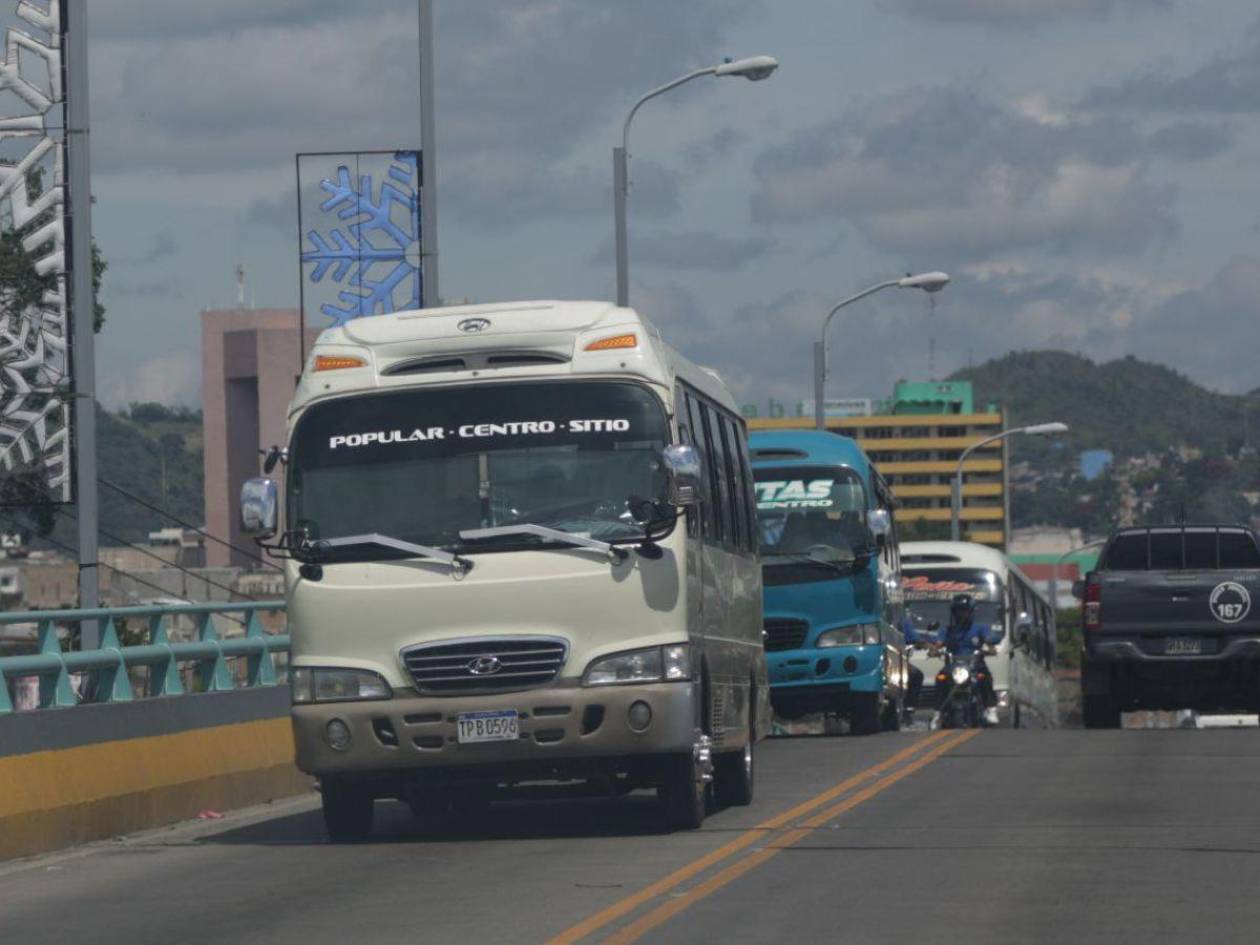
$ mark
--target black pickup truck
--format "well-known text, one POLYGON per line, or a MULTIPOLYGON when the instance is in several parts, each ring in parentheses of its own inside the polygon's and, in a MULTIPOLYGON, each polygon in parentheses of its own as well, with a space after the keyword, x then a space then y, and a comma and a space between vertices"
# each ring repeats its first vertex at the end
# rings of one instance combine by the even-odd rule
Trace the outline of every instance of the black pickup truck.
POLYGON ((1185 525, 1120 529, 1109 538, 1096 567, 1076 589, 1083 602, 1084 657, 1082 667, 1084 721, 1086 728, 1118 728, 1122 711, 1185 708, 1208 712, 1256 712, 1260 705, 1260 599, 1260 552, 1254 532, 1238 525, 1185 525))

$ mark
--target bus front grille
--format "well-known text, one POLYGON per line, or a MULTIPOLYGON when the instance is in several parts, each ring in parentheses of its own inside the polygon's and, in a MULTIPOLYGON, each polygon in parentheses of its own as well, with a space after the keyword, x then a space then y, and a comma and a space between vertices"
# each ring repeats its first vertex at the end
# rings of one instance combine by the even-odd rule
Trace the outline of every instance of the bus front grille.
POLYGON ((765 651, 778 651, 798 649, 803 645, 808 629, 808 621, 786 618, 766 618, 763 625, 763 638, 765 651))
POLYGON ((402 658, 419 691, 430 694, 450 694, 520 690, 542 686, 554 680, 564 665, 568 646, 565 640, 549 637, 508 637, 504 638, 479 638, 420 645, 402 650, 402 658))

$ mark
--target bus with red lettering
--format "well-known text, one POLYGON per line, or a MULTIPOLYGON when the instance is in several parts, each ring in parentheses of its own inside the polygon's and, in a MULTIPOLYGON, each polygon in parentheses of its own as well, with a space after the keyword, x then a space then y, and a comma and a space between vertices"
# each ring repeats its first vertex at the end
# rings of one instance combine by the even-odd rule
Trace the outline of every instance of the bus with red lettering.
MULTIPOLYGON (((917 629, 924 632, 932 623, 945 627, 950 619, 950 603, 957 594, 969 595, 975 603, 974 622, 1005 631, 1003 640, 996 646, 997 654, 987 660, 996 693, 999 724, 1009 727, 1053 727, 1058 725, 1057 692, 1054 676, 1056 633, 1053 609, 1048 601, 1006 555, 996 549, 972 542, 908 542, 901 544, 902 586, 907 612, 917 629)), ((911 662, 924 673, 925 684, 919 698, 919 707, 929 709, 936 705, 935 681, 943 665, 942 658, 916 649, 911 662)))

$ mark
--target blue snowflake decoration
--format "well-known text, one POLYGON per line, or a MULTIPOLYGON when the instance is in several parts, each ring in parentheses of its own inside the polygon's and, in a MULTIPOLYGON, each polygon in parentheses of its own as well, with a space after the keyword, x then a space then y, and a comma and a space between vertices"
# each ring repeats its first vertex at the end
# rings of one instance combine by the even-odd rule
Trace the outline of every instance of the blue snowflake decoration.
POLYGON ((422 277, 420 267, 420 219, 419 170, 416 152, 396 151, 385 179, 376 190, 371 174, 358 175, 357 187, 348 165, 338 166, 335 180, 324 178, 319 185, 326 195, 318 209, 341 222, 323 233, 313 228, 306 233, 310 248, 300 255, 303 264, 311 264, 310 281, 318 284, 326 277, 341 287, 337 294, 340 305, 328 301, 320 305, 321 312, 333 320, 333 327, 342 325, 351 319, 422 307, 422 277))

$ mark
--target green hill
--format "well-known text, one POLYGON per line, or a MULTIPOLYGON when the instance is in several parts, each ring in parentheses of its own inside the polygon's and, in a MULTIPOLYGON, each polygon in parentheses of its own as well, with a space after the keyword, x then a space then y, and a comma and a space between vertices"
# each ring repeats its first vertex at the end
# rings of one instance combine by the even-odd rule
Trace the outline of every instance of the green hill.
MULTIPOLYGON (((1069 439, 1072 453, 1095 448, 1110 449, 1119 456, 1132 456, 1183 445, 1198 448, 1210 455, 1234 454, 1242 444, 1247 412, 1257 413, 1260 402, 1256 395, 1227 395, 1208 390, 1170 368, 1128 357, 1100 364, 1080 355, 1059 351, 1015 352, 954 374, 951 379, 972 381, 978 403, 998 402, 1005 408, 1010 425, 1056 420, 1068 423, 1073 428, 1069 439)), ((1011 444, 1017 454, 1039 453, 1037 440, 1019 439, 1011 444)), ((1260 435, 1260 416, 1256 416, 1257 429, 1252 438, 1260 435)))
POLYGON ((999 403, 1006 409, 1008 426, 1057 420, 1069 424, 1071 433, 1057 438, 1015 437, 1011 442, 1012 462, 1028 461, 1037 478, 1035 486, 1012 490, 1012 521, 1016 527, 1038 524, 1077 526, 1099 535, 1108 532, 1128 503, 1139 525, 1182 520, 1247 522, 1257 512, 1250 502, 1260 480, 1260 406, 1260 392, 1234 396, 1210 391, 1170 368, 1129 357, 1103 363, 1062 351, 1016 352, 956 373, 951 379, 972 381, 978 403, 999 403), (1110 470, 1092 482, 1083 479, 1078 472, 1078 454, 1087 449, 1110 449, 1119 461, 1151 454, 1161 458, 1158 463, 1110 470), (1198 456, 1181 448, 1201 451, 1198 456))

